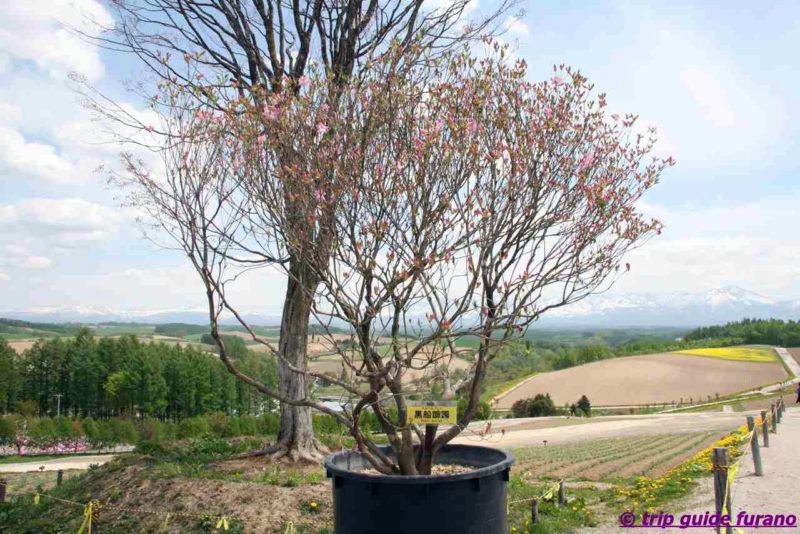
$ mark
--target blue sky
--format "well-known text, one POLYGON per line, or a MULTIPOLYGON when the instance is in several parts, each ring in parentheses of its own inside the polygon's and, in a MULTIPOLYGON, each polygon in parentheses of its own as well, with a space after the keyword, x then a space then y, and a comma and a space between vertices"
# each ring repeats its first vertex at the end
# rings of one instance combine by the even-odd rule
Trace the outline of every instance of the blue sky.
MULTIPOLYGON (((547 77, 553 64, 566 63, 583 71, 607 97, 612 111, 637 113, 644 124, 657 126, 661 137, 658 152, 675 156, 677 163, 645 198, 641 207, 667 224, 664 234, 630 255, 632 270, 612 291, 701 291, 733 284, 779 299, 800 299, 800 219, 796 213, 800 202, 800 113, 796 88, 800 87, 800 6, 795 2, 694 2, 530 2, 522 4, 524 16, 508 18, 504 37, 529 64, 531 80, 547 77)), ((97 144, 102 132, 80 105, 66 78, 69 72, 81 72, 95 85, 135 106, 141 105, 124 92, 121 81, 139 76, 138 65, 73 38, 57 22, 79 23, 81 12, 108 18, 101 0, 5 0, 0 28, 0 280, 0 311, 64 305, 78 305, 143 310, 203 307, 199 283, 182 257, 143 241, 131 213, 118 207, 117 195, 94 170, 104 162, 115 163, 119 146, 97 144)), ((268 312, 280 310, 281 278, 267 273, 239 290, 242 308, 268 312)), ((479 0, 478 10, 489 6, 489 0, 479 0)))

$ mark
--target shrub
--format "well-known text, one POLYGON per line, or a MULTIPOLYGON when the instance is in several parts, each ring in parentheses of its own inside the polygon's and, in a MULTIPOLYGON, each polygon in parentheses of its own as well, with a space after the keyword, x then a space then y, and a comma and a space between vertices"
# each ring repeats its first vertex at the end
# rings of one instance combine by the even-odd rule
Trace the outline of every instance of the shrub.
POLYGON ((91 417, 87 417, 82 421, 82 425, 84 434, 91 444, 97 444, 100 438, 98 425, 96 421, 91 417))
MULTIPOLYGON (((232 435, 231 426, 231 420, 226 414, 220 411, 206 413, 205 417, 211 432, 218 437, 228 437, 232 435)), ((192 435, 187 437, 193 437, 192 435)))
POLYGON ((584 395, 582 395, 577 404, 577 408, 584 412, 585 416, 589 416, 591 411, 591 405, 589 399, 584 395))
POLYGON ((73 426, 72 421, 68 418, 64 416, 61 416, 54 419, 55 434, 57 438, 62 439, 69 439, 73 437, 79 437, 74 434, 75 430, 73 426))
POLYGON ((45 447, 51 445, 57 439, 56 431, 56 427, 52 419, 48 417, 44 417, 34 421, 29 427, 28 435, 34 445, 41 447, 45 447))
MULTIPOLYGON (((478 405, 473 413, 472 421, 476 421, 487 420, 491 418, 492 410, 488 402, 483 401, 479 401, 478 405)), ((465 413, 467 409, 468 401, 467 399, 462 399, 458 401, 457 412, 459 415, 465 413)))
POLYGON ((16 434, 16 427, 15 422, 12 418, 8 417, 0 417, 0 445, 11 445, 15 442, 16 434))
POLYGON ((315 432, 324 433, 340 433, 340 423, 332 416, 325 414, 315 414, 313 417, 313 428, 315 432))
POLYGON ((556 408, 549 394, 537 394, 534 398, 522 399, 514 403, 511 410, 515 417, 531 417, 550 416, 556 414, 556 408))
POLYGON ((275 435, 278 433, 280 426, 280 419, 278 413, 265 413, 258 417, 257 424, 257 433, 260 435, 275 435))
MULTIPOLYGON (((239 435, 246 436, 253 436, 257 434, 257 419, 250 415, 242 415, 237 418, 238 425, 239 435)), ((233 421, 232 424, 233 427, 233 421)))
POLYGON ((139 426, 139 434, 141 440, 156 443, 169 439, 165 431, 165 424, 158 420, 153 418, 146 418, 139 426))
POLYGON ((112 418, 107 421, 99 422, 99 431, 101 442, 107 446, 113 446, 119 444, 134 444, 139 440, 139 436, 132 422, 129 420, 117 418, 112 418))
POLYGON ((209 434, 211 431, 208 421, 202 417, 192 417, 181 420, 178 424, 177 429, 177 438, 182 439, 200 437, 209 434))

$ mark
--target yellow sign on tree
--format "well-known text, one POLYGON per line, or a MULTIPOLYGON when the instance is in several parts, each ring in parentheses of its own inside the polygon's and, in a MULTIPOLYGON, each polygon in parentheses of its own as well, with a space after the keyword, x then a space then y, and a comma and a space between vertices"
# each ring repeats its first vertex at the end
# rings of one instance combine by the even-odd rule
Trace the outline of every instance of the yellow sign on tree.
POLYGON ((457 421, 457 410, 456 406, 440 405, 411 405, 408 409, 408 413, 407 418, 409 423, 414 423, 430 425, 449 424, 455 424, 457 421))

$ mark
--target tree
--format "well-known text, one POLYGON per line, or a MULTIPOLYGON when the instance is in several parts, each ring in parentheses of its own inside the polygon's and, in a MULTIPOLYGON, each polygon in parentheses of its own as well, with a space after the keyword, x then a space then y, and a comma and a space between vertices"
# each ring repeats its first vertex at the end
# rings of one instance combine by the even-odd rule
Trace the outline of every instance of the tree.
MULTIPOLYGON (((342 2, 320 0, 286 3, 275 0, 217 0, 201 3, 178 0, 116 0, 109 5, 114 11, 115 26, 106 30, 96 41, 109 49, 133 53, 165 82, 197 88, 192 97, 209 110, 224 110, 232 100, 247 99, 260 110, 270 95, 281 95, 292 99, 312 65, 319 64, 332 89, 329 104, 335 108, 338 93, 350 79, 369 69, 369 63, 391 43, 403 49, 420 47, 439 52, 456 48, 478 36, 496 31, 501 23, 499 16, 510 8, 515 0, 502 0, 484 16, 465 18, 470 0, 454 0, 437 9, 420 0, 349 0, 342 2), (194 57, 202 71, 188 72, 181 61, 194 57), (208 83, 198 88, 198 76, 204 76, 208 83)), ((303 218, 292 212, 298 207, 291 199, 309 194, 304 188, 286 190, 281 220, 261 220, 275 225, 258 229, 279 236, 285 231, 304 238, 302 247, 285 247, 286 256, 274 256, 257 247, 242 246, 249 254, 246 265, 286 265, 287 284, 279 344, 279 388, 287 398, 300 399, 306 396, 306 347, 312 300, 321 281, 314 273, 327 261, 334 238, 329 227, 304 235, 303 218)), ((274 452, 278 456, 318 458, 325 448, 314 439, 310 411, 304 404, 281 402, 281 429, 274 452)), ((121 107, 111 106, 112 110, 90 97, 90 106, 106 117, 140 130, 154 130, 153 126, 143 124, 121 107)), ((281 163, 292 166, 297 155, 291 150, 280 155, 281 163)), ((233 373, 248 384, 241 372, 233 373)), ((328 206, 327 218, 334 207, 328 206)))
POLYGON ((19 383, 18 367, 16 350, 15 352, 3 337, 0 337, 0 411, 5 412, 10 411, 16 400, 20 384, 19 383))
POLYGON ((591 410, 591 405, 589 400, 586 395, 582 395, 578 401, 577 408, 581 410, 586 416, 590 416, 591 410))
MULTIPOLYGON (((344 423, 374 468, 384 473, 408 474, 429 473, 435 451, 459 434, 475 415, 486 370, 505 342, 517 338, 546 311, 586 298, 628 269, 621 261, 627 251, 660 231, 660 222, 642 218, 635 203, 673 160, 646 159, 655 141, 654 135, 631 135, 636 117, 605 116, 605 98, 590 99, 592 87, 580 73, 562 66, 550 80, 534 84, 525 80, 526 64, 504 62, 505 48, 493 45, 498 58, 474 59, 468 51, 431 57, 424 49, 389 49, 360 77, 337 87, 334 107, 324 78, 312 72, 292 99, 272 94, 261 108, 243 98, 217 114, 194 109, 187 103, 194 89, 167 83, 161 127, 177 141, 165 152, 166 175, 155 177, 129 158, 127 182, 155 222, 173 237, 195 267, 205 286, 211 325, 224 364, 242 380, 287 405, 313 407, 344 423), (229 358, 217 325, 222 310, 234 315, 257 341, 269 346, 241 317, 226 290, 239 264, 254 250, 272 257, 296 257, 320 287, 318 296, 306 302, 350 373, 338 379, 294 364, 280 348, 274 351, 284 371, 308 378, 326 379, 345 390, 350 398, 344 413, 336 413, 298 390, 274 390, 241 373, 229 358), (459 391, 468 401, 456 424, 438 435, 435 425, 423 429, 409 422, 409 401, 421 392, 404 375, 411 368, 433 373, 440 368, 447 398, 459 391), (460 352, 456 341, 465 337, 480 339, 470 372, 455 385, 449 382, 449 364, 460 352), (392 456, 381 451, 358 424, 365 410, 373 411, 389 441, 392 456), (335 344, 330 324, 347 324, 358 346, 354 352, 335 344), (330 236, 325 254, 308 245, 308 234, 330 236), (378 339, 389 336, 389 346, 378 351, 378 339), (398 65, 421 65, 420 69, 398 70, 398 65)), ((537 415, 556 411, 548 395, 534 400, 537 415)))

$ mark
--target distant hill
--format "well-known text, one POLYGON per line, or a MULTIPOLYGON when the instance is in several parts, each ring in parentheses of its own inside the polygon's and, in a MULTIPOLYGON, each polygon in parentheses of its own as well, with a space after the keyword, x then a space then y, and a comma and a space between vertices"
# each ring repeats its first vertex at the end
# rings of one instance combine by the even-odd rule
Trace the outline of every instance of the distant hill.
MULTIPOLYGON (((773 299, 733 285, 704 292, 629 293, 611 292, 598 294, 567 307, 552 310, 541 318, 536 326, 544 329, 648 327, 676 327, 687 328, 725 323, 751 317, 786 319, 800 319, 800 301, 784 301, 773 299)), ((203 309, 163 310, 118 310, 102 307, 62 306, 27 310, 0 311, 0 316, 32 323, 74 323, 91 324, 115 322, 157 325, 169 323, 208 325, 208 311, 203 309)), ((275 326, 280 324, 280 314, 253 311, 242 314, 251 325, 275 326)), ((237 323, 230 317, 220 323, 232 325, 237 323)))

